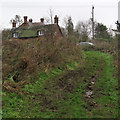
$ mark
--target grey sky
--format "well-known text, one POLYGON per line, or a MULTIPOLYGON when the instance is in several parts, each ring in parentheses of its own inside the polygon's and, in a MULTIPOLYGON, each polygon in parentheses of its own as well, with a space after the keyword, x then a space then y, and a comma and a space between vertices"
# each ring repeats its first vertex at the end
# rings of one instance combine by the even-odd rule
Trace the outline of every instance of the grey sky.
POLYGON ((63 26, 63 21, 64 17, 69 16, 71 16, 73 20, 74 26, 79 21, 84 21, 89 19, 90 17, 91 19, 91 6, 94 5, 95 9, 95 19, 96 21, 104 24, 108 27, 112 26, 112 28, 116 28, 115 22, 118 20, 118 1, 120 0, 58 0, 60 1, 56 0, 1 0, 0 3, 0 29, 3 28, 11 28, 11 26, 9 23, 9 22, 12 17, 13 19, 16 14, 21 16, 22 17, 26 15, 28 16, 28 19, 31 18, 33 19, 33 22, 35 22, 39 21, 41 17, 49 17, 48 12, 50 8, 54 10, 54 15, 58 15, 60 20, 59 22, 60 26, 63 26))

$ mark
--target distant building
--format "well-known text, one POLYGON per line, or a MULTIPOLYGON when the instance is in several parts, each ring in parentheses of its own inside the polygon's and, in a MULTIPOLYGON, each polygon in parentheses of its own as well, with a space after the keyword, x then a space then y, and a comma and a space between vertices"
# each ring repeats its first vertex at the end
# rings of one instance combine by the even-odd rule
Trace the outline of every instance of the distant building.
POLYGON ((16 24, 15 20, 13 20, 11 33, 12 38, 21 38, 19 39, 26 38, 40 37, 51 36, 62 37, 62 33, 60 28, 58 24, 58 19, 57 14, 54 18, 54 24, 44 24, 44 18, 42 18, 41 17, 40 22, 32 22, 32 19, 29 19, 29 21, 27 21, 27 16, 24 16, 24 23, 18 27, 16 29, 16 24))

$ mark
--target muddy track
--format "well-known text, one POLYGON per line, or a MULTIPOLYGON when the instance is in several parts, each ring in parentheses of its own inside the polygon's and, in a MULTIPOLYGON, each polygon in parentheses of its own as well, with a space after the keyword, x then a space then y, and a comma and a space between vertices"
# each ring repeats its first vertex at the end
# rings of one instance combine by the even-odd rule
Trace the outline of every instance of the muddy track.
POLYGON ((58 85, 60 89, 64 89, 64 91, 71 93, 73 93, 75 88, 76 88, 77 83, 79 82, 79 78, 83 76, 84 72, 83 69, 79 69, 81 70, 71 71, 69 71, 66 75, 59 79, 58 84, 58 85))
MULTIPOLYGON (((87 76, 87 73, 85 73, 85 69, 83 68, 79 70, 71 71, 68 72, 68 73, 58 80, 58 83, 59 89, 64 90, 62 91, 74 94, 77 84, 82 80, 83 82, 83 84, 89 83, 84 87, 82 88, 86 91, 82 93, 83 98, 82 98, 86 104, 86 105, 85 109, 87 110, 89 115, 91 116, 92 114, 92 110, 95 108, 99 107, 99 103, 95 102, 94 98, 95 92, 95 86, 97 79, 98 81, 98 76, 101 71, 102 71, 102 67, 98 69, 94 75, 95 76, 91 76, 91 80, 90 78, 88 82, 88 80, 85 80, 84 76, 87 76), (83 77, 84 79, 81 78, 83 77)), ((103 66, 104 66, 104 64, 100 65, 103 66)))
MULTIPOLYGON (((68 73, 61 77, 55 78, 54 78, 49 81, 50 83, 47 83, 44 90, 49 91, 49 96, 51 93, 52 99, 50 99, 50 97, 46 94, 45 94, 41 96, 41 94, 39 93, 35 93, 37 94, 33 96, 35 97, 31 99, 35 99, 33 100, 37 101, 41 99, 43 101, 42 104, 44 106, 44 110, 45 110, 47 106, 50 110, 55 111, 56 109, 54 107, 55 99, 62 99, 67 100, 67 96, 63 93, 71 93, 73 94, 75 93, 75 89, 78 87, 79 89, 78 83, 81 83, 81 81, 83 85, 87 83, 88 83, 87 86, 86 86, 82 88, 86 91, 82 93, 83 98, 82 98, 86 104, 86 110, 87 110, 89 115, 92 115, 92 110, 93 108, 97 108, 99 105, 94 100, 95 88, 95 84, 98 79, 98 75, 101 71, 102 70, 97 70, 95 75, 90 77, 92 78, 88 80, 90 81, 86 81, 84 77, 85 76, 87 76, 87 73, 84 72, 86 71, 84 67, 83 68, 76 70, 68 71, 68 73), (53 94, 51 90, 51 88, 56 90, 56 94, 53 94), (52 84, 52 82, 56 81, 56 79, 58 79, 56 84, 52 84), (61 95, 62 92, 63 94, 61 95), (47 85, 49 84, 49 86, 47 85), (36 97, 37 96, 39 97, 36 97)), ((19 88, 16 88, 18 87, 14 88, 15 93, 17 93, 19 95, 16 90, 19 88)), ((14 86, 12 87, 11 85, 12 89, 8 89, 11 90, 12 90, 14 86)), ((19 83, 15 83, 15 85, 17 84, 19 83)))
MULTIPOLYGON (((94 107, 95 109, 98 105, 98 103, 94 101, 94 97, 95 91, 94 91, 96 80, 97 82, 99 72, 96 72, 95 76, 93 76, 93 77, 89 82, 87 86, 86 85, 84 89, 87 91, 84 93, 83 94, 83 98, 87 106, 86 107, 87 111, 91 112, 94 107)), ((86 81, 85 80, 85 82, 86 82, 86 81)))
MULTIPOLYGON (((79 88, 78 84, 81 83, 84 85, 85 84, 88 83, 87 86, 86 86, 82 88, 87 92, 83 92, 82 94, 83 98, 82 98, 86 105, 86 108, 85 108, 88 112, 89 116, 90 115, 92 114, 92 110, 93 108, 97 108, 99 106, 97 102, 94 101, 94 96, 95 92, 94 87, 95 89, 95 84, 98 78, 98 74, 102 71, 101 70, 97 70, 95 75, 90 77, 92 78, 88 80, 90 81, 86 81, 84 77, 85 76, 87 76, 87 73, 85 73, 85 69, 83 67, 82 69, 76 70, 68 71, 68 73, 64 75, 65 76, 59 78, 55 78, 53 81, 56 79, 58 79, 57 82, 58 80, 57 84, 57 88, 56 91, 61 91, 62 91, 63 95, 65 93, 70 93, 74 94, 75 93, 75 89, 79 88)), ((65 95, 61 96, 60 97, 59 92, 58 93, 55 97, 52 98, 55 99, 53 98, 63 99, 67 99, 67 96, 63 96, 65 95)), ((51 87, 49 86, 50 87, 46 87, 49 91, 51 87)), ((52 100, 53 102, 51 102, 51 104, 52 106, 54 101, 54 100, 52 100)), ((47 95, 46 98, 47 100, 47 95)))
MULTIPOLYGON (((86 110, 87 110, 89 115, 91 116, 92 114, 92 110, 95 108, 99 107, 99 103, 97 103, 94 99, 94 95, 96 94, 95 91, 96 93, 95 89, 95 85, 98 79, 98 77, 99 73, 103 70, 101 68, 97 71, 96 72, 94 76, 92 76, 92 77, 89 81, 89 83, 87 84, 88 85, 83 88, 87 91, 84 93, 83 94, 83 98, 86 104, 86 110)), ((104 66, 104 62, 103 64, 100 66, 104 66)), ((85 80, 84 83, 86 82, 85 80)))

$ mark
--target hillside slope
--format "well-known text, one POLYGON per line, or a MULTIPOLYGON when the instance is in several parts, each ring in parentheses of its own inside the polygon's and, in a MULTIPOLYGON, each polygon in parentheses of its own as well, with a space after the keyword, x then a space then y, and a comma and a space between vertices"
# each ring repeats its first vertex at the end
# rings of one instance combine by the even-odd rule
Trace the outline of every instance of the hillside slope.
POLYGON ((12 39, 4 41, 3 42, 3 53, 2 60, 3 58, 2 64, 3 62, 3 82, 9 78, 10 79, 11 78, 16 82, 23 81, 24 79, 28 79, 34 76, 38 70, 41 72, 48 72, 52 70, 50 69, 58 68, 56 67, 60 66, 64 67, 65 64, 74 61, 80 61, 82 56, 82 51, 79 46, 75 46, 77 45, 73 42, 67 39, 50 39, 52 38, 46 39, 33 38, 29 39, 12 39))
POLYGON ((114 118, 118 117, 118 86, 117 79, 115 76, 116 71, 113 65, 113 60, 111 56, 103 53, 97 52, 87 51, 89 52, 84 52, 82 57, 81 62, 72 61, 68 63, 64 64, 64 67, 59 65, 48 73, 44 72, 37 71, 36 76, 32 79, 32 83, 26 85, 22 88, 17 87, 21 85, 19 81, 16 85, 13 80, 9 79, 10 80, 3 85, 16 86, 16 90, 20 90, 18 92, 4 91, 3 94, 3 118, 114 118))

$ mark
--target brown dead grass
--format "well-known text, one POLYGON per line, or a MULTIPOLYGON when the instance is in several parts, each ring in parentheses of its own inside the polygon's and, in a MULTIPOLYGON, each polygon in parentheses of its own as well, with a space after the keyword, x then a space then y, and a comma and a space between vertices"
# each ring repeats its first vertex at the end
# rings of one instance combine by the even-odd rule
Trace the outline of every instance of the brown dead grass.
POLYGON ((119 48, 118 50, 119 47, 118 46, 119 41, 118 43, 118 38, 113 38, 115 39, 107 40, 103 40, 97 39, 92 42, 95 44, 95 50, 99 51, 112 55, 114 58, 114 64, 116 68, 117 70, 118 68, 118 57, 119 59, 118 54, 119 50, 118 52, 119 48))
POLYGON ((80 61, 82 56, 82 51, 79 46, 76 46, 76 44, 68 39, 66 38, 55 39, 35 38, 31 38, 29 39, 10 39, 7 41, 3 41, 3 82, 12 76, 15 82, 26 80, 30 77, 36 74, 36 72, 49 72, 50 70, 61 66, 62 68, 67 63, 75 61, 80 61))

